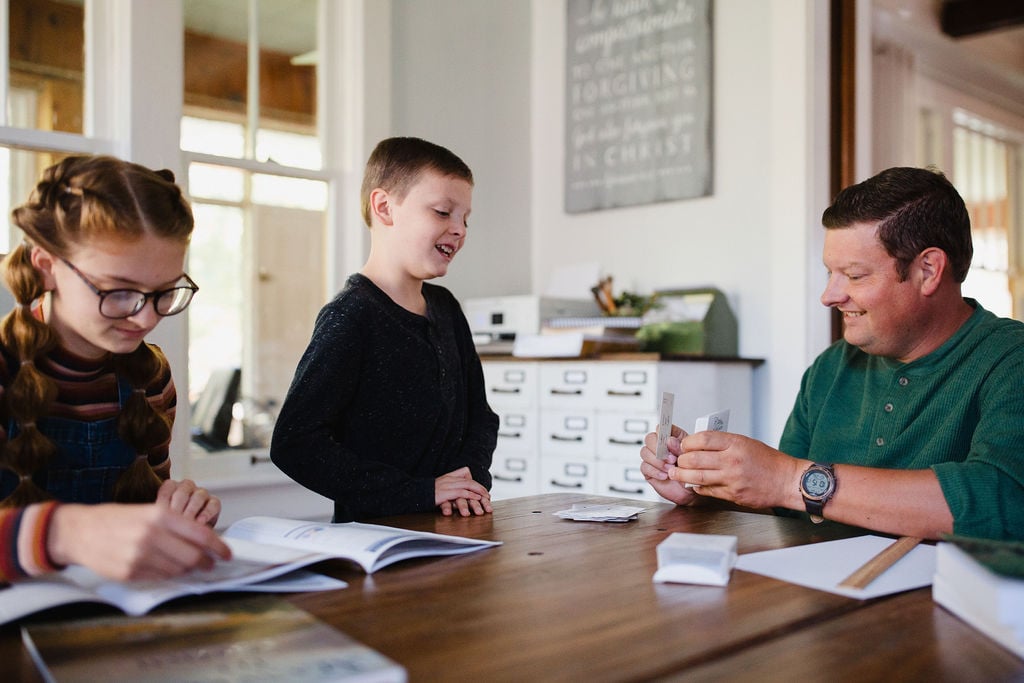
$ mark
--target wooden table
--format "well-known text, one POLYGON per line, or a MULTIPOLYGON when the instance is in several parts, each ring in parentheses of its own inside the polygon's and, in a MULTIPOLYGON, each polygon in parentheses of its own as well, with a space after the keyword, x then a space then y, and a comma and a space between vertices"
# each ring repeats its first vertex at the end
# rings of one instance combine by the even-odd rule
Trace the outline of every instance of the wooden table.
MULTIPOLYGON (((784 680, 1005 680, 1024 677, 1024 663, 934 603, 929 587, 871 601, 859 601, 736 570, 726 588, 653 583, 657 544, 673 531, 737 535, 740 554, 857 535, 857 529, 742 512, 686 509, 651 503, 637 522, 619 523, 568 522, 551 515, 578 502, 614 502, 607 498, 574 494, 552 494, 496 502, 494 515, 464 519, 424 513, 376 520, 387 525, 504 541, 502 546, 467 555, 406 561, 367 576, 342 561, 323 562, 315 568, 350 582, 349 588, 335 592, 294 595, 287 599, 406 666, 411 681, 465 681, 784 680)), ((12 627, 0 628, 0 680, 39 680, 12 627)))

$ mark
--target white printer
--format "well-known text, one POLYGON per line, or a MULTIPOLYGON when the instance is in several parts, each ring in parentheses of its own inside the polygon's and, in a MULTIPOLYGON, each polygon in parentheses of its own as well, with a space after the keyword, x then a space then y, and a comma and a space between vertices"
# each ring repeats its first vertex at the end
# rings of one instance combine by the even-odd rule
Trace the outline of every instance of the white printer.
POLYGON ((488 345, 510 346, 517 334, 538 334, 544 321, 552 318, 573 317, 588 317, 601 315, 595 299, 558 298, 534 295, 512 295, 488 298, 470 298, 465 300, 463 308, 479 351, 487 350, 488 345))

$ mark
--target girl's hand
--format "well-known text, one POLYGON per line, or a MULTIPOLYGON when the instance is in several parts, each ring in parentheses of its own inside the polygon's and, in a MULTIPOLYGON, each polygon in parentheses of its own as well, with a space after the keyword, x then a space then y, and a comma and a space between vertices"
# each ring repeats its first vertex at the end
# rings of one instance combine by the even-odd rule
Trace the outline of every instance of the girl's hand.
POLYGON ((191 480, 186 479, 181 481, 165 480, 158 491, 156 502, 165 504, 172 511, 211 527, 215 526, 221 510, 221 504, 218 498, 210 494, 206 489, 199 487, 191 480))
POLYGON ((47 540, 47 550, 52 561, 58 564, 81 564, 106 577, 116 580, 157 580, 177 576, 196 568, 211 569, 217 558, 228 560, 231 556, 231 550, 209 526, 171 510, 166 504, 155 503, 140 505, 105 504, 93 505, 62 504, 58 506, 51 517, 47 540))

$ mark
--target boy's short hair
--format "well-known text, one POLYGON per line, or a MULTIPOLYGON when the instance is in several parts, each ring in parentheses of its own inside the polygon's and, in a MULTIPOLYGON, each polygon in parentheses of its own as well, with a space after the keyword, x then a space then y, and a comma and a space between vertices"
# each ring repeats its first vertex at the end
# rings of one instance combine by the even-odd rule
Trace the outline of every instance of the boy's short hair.
POLYGON ((377 188, 383 189, 402 201, 411 187, 417 182, 423 171, 430 169, 447 176, 455 176, 473 184, 473 177, 470 168, 456 155, 446 148, 416 137, 392 137, 379 142, 368 159, 361 188, 361 208, 363 219, 367 226, 371 226, 370 193, 377 188))

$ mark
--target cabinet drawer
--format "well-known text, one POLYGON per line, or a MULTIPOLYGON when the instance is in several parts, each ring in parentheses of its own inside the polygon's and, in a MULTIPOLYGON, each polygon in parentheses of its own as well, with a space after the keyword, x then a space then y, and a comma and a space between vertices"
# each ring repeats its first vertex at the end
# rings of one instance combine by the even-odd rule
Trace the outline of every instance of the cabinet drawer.
POLYGON ((491 494, 492 500, 539 494, 539 465, 535 454, 511 453, 496 451, 493 458, 491 467, 492 483, 491 494))
POLYGON ((656 413, 629 414, 614 413, 602 413, 597 415, 597 430, 596 453, 598 459, 604 459, 638 463, 645 436, 657 429, 658 417, 656 413))
POLYGON ((513 408, 504 408, 496 411, 499 417, 499 425, 497 435, 497 450, 521 452, 536 452, 539 423, 538 413, 534 410, 517 410, 513 408))
POLYGON ((595 397, 595 408, 601 411, 647 411, 656 410, 660 404, 658 365, 654 363, 627 363, 610 362, 598 364, 594 369, 598 390, 595 397))
POLYGON ((567 408, 584 407, 593 410, 597 389, 595 378, 598 371, 594 363, 544 363, 540 369, 540 405, 544 407, 567 408))
POLYGON ((540 422, 541 426, 539 446, 542 457, 549 454, 576 455, 587 455, 593 457, 595 450, 596 434, 595 413, 587 411, 546 411, 541 414, 540 422))
POLYGON ((536 363, 526 362, 482 362, 487 398, 492 408, 496 410, 503 407, 531 407, 536 405, 539 369, 536 363))
POLYGON ((640 469, 639 457, 636 462, 632 464, 616 462, 597 462, 597 494, 602 495, 608 495, 660 502, 663 500, 645 480, 640 469))
POLYGON ((595 493, 596 475, 594 460, 587 458, 578 458, 570 456, 552 456, 541 458, 540 463, 541 480, 540 487, 541 493, 560 492, 568 491, 586 493, 595 493))

